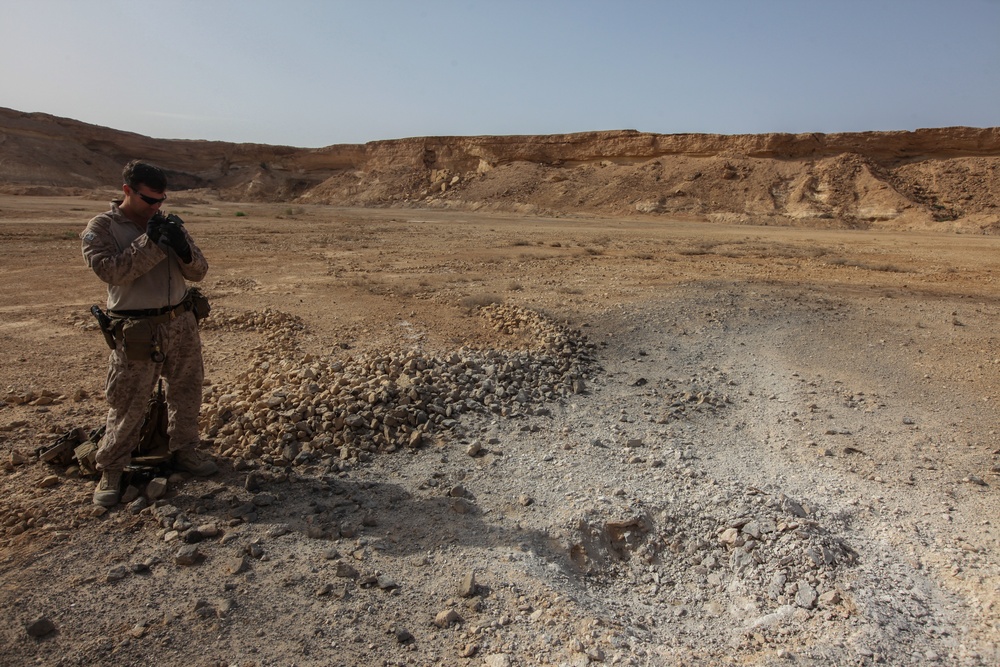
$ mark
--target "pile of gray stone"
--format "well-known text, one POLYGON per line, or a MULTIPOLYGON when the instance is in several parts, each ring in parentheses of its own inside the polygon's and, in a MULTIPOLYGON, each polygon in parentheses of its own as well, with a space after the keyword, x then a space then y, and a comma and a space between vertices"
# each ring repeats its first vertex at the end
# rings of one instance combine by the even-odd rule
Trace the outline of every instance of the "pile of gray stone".
POLYGON ((461 414, 474 410, 506 416, 546 414, 545 404, 586 390, 586 380, 594 369, 593 346, 580 333, 535 311, 514 305, 490 304, 478 309, 487 326, 502 334, 517 335, 521 343, 516 351, 478 350, 465 347, 451 353, 433 354, 420 349, 373 351, 351 358, 302 354, 295 340, 304 327, 299 319, 271 310, 218 319, 216 327, 266 330, 269 342, 250 352, 247 370, 229 385, 209 387, 202 413, 202 429, 224 456, 278 465, 355 462, 377 453, 418 447, 455 426, 461 414))

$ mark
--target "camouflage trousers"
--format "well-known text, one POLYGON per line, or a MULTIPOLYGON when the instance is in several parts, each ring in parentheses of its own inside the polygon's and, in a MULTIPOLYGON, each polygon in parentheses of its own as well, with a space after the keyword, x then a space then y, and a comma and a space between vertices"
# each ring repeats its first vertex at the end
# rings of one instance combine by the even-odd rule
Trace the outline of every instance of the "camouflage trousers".
POLYGON ((201 405, 204 373, 201 342, 196 320, 192 312, 188 311, 169 321, 158 325, 156 334, 165 359, 161 362, 128 360, 120 341, 110 356, 105 395, 109 406, 105 433, 96 452, 96 463, 99 470, 122 470, 130 463, 132 451, 137 447, 140 428, 150 398, 159 378, 163 378, 168 417, 168 430, 171 451, 195 448, 199 442, 198 419, 201 405))

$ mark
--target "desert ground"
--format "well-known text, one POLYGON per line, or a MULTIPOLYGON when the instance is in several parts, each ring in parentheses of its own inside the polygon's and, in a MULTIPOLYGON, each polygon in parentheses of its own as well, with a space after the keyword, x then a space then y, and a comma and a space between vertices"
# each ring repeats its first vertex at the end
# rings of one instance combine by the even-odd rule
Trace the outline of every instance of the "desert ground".
POLYGON ((616 218, 228 202, 176 192, 165 209, 182 217, 212 267, 202 286, 214 306, 202 329, 207 379, 203 418, 204 448, 218 458, 220 474, 199 480, 165 469, 133 474, 128 500, 107 511, 90 503, 95 481, 72 467, 41 462, 36 452, 70 430, 101 425, 107 350, 88 308, 104 302, 104 287, 83 263, 78 236, 89 218, 108 207, 101 197, 0 196, 0 360, 0 629, 2 665, 925 665, 1000 665, 1000 445, 997 434, 1000 237, 968 234, 753 226, 636 215, 616 218))

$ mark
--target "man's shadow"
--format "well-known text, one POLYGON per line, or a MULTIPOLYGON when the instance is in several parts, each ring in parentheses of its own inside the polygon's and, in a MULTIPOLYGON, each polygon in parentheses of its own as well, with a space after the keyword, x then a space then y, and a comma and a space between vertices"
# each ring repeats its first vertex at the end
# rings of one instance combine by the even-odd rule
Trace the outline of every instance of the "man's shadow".
POLYGON ((428 488, 425 495, 415 495, 398 484, 336 476, 305 477, 265 471, 236 472, 227 462, 219 461, 222 472, 211 493, 197 494, 187 483, 165 500, 187 514, 194 523, 202 522, 207 514, 223 527, 255 526, 254 534, 272 534, 283 531, 299 533, 320 540, 334 541, 340 539, 361 541, 384 554, 401 557, 422 553, 431 553, 450 545, 533 553, 572 577, 578 574, 568 551, 546 532, 521 528, 518 521, 522 514, 536 508, 518 510, 512 505, 511 512, 504 516, 502 508, 485 513, 468 490, 454 497, 445 486, 428 488))

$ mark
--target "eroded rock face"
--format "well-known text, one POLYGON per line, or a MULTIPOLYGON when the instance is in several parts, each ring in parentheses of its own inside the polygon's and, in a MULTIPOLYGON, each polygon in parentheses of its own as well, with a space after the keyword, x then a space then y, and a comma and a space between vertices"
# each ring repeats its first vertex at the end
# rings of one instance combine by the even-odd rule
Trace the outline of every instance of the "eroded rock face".
POLYGON ((52 188, 104 189, 118 181, 121 165, 136 155, 165 166, 174 190, 206 190, 232 200, 312 203, 354 206, 426 206, 539 214, 579 212, 609 215, 659 214, 722 221, 828 226, 996 230, 1000 222, 1000 128, 953 127, 888 132, 733 135, 703 134, 655 134, 628 130, 533 136, 423 137, 311 148, 156 139, 42 114, 0 109, 0 129, 4 158, 0 166, 1 191, 14 194, 52 193, 52 188))

